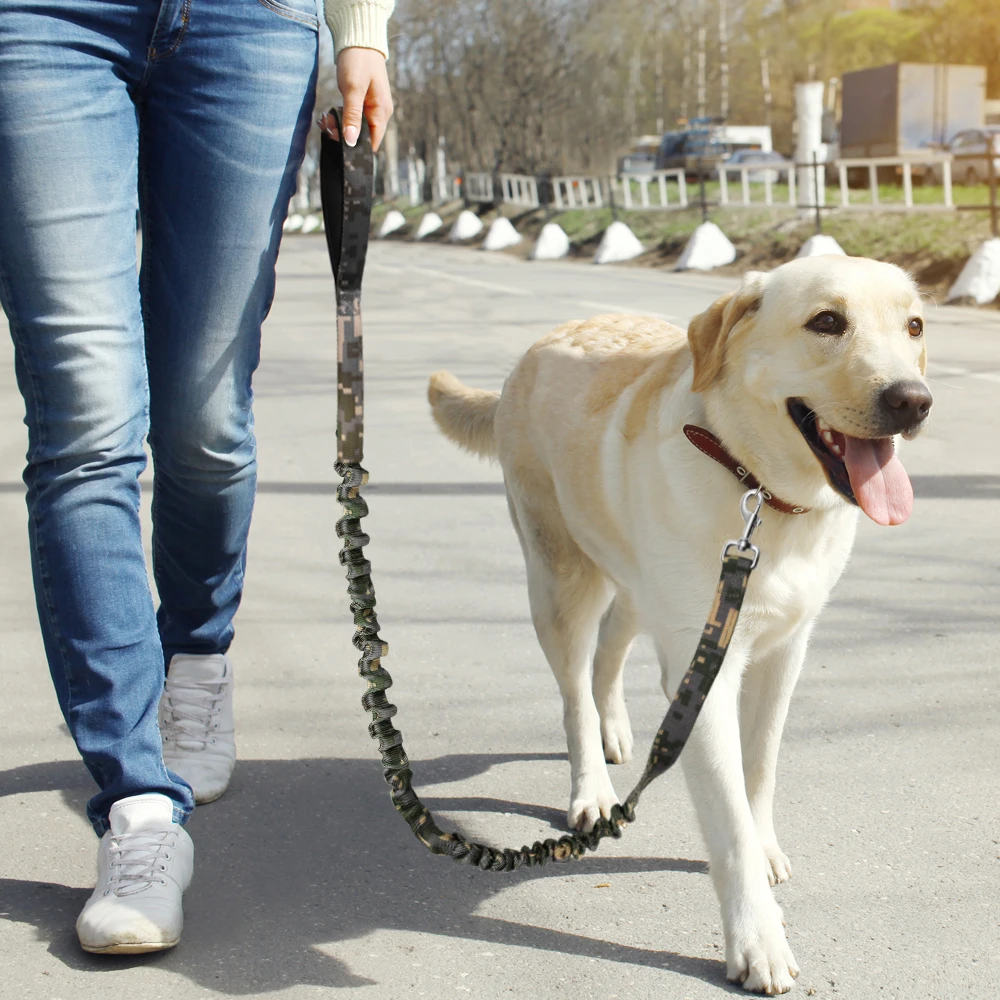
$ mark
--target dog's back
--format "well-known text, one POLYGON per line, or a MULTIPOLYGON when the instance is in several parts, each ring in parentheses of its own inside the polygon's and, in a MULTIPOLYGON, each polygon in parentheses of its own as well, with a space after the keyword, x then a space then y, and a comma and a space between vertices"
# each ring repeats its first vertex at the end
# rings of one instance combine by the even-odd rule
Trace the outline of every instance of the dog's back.
POLYGON ((444 370, 431 375, 428 395, 435 421, 446 436, 463 448, 481 456, 517 459, 527 448, 538 452, 538 430, 544 430, 544 452, 554 457, 592 442, 601 434, 612 407, 626 391, 641 381, 633 403, 641 409, 653 394, 675 378, 689 361, 685 331, 660 320, 647 317, 608 315, 565 323, 535 343, 515 366, 501 393, 472 389, 444 370))

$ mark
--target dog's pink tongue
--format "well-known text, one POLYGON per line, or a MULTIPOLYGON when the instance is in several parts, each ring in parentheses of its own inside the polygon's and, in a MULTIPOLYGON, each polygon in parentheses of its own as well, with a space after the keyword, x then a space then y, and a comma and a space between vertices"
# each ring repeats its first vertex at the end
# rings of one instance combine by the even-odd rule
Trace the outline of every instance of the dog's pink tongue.
POLYGON ((913 498, 912 486, 903 465, 896 454, 892 438, 869 440, 845 436, 845 463, 852 488, 859 505, 866 515, 880 525, 897 525, 905 522, 912 512, 913 498))

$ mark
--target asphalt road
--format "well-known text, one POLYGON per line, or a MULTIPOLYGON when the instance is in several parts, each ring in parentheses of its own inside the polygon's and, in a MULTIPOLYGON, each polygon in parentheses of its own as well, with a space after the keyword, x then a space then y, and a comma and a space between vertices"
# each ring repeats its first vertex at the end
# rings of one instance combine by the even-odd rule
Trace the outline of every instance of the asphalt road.
MULTIPOLYGON (((741 992, 725 983, 720 920, 693 815, 680 775, 668 775, 649 791, 627 836, 580 863, 503 876, 488 875, 426 855, 393 812, 367 732, 337 549, 333 487, 335 353, 330 284, 320 238, 286 239, 257 385, 261 486, 251 543, 248 585, 235 645, 239 763, 229 794, 191 818, 197 862, 182 945, 156 957, 100 958, 79 951, 72 926, 92 883, 95 842, 81 813, 92 788, 58 715, 42 655, 30 587, 20 472, 26 442, 8 347, 0 364, 0 679, 0 997, 24 1000, 95 998, 305 997, 638 998, 712 998, 741 992)), ((918 493, 913 518, 898 530, 863 524, 852 561, 818 627, 790 713, 779 770, 776 824, 795 876, 777 890, 799 966, 798 995, 893 998, 994 997, 1000 984, 1000 483, 997 402, 1000 392, 1000 315, 944 308, 930 310, 928 335, 936 405, 930 428, 903 456, 918 493)), ((462 249, 396 243, 373 246, 366 281, 367 418, 371 551, 399 717, 421 790, 434 808, 472 833, 515 845, 561 831, 569 791, 558 692, 531 631, 519 549, 508 522, 498 469, 458 453, 432 427, 425 401, 426 375, 444 365, 472 384, 497 388, 516 357, 538 336, 565 319, 610 310, 652 312, 682 323, 733 284, 728 279, 559 262, 542 264, 462 249)), ((627 674, 627 696, 640 748, 651 737, 665 707, 651 648, 640 641, 627 674)), ((623 793, 641 768, 638 761, 613 775, 623 793)))

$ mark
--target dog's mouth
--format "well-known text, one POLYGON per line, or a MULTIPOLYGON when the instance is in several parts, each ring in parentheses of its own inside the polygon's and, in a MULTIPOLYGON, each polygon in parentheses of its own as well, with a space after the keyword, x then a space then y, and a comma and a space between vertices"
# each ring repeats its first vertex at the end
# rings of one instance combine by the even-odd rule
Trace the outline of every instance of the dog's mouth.
POLYGON ((897 525, 906 521, 912 511, 913 495, 910 480, 896 453, 893 437, 857 438, 838 431, 825 422, 804 400, 791 398, 786 401, 788 413, 825 471, 830 485, 848 501, 860 507, 866 515, 880 525, 897 525))

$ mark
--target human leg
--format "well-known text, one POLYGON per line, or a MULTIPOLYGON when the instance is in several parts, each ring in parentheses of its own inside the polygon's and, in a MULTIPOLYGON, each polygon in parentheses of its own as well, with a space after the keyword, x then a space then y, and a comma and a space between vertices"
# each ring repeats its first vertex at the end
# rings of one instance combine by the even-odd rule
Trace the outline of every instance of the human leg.
POLYGON ((260 330, 273 298, 275 264, 282 227, 311 120, 317 44, 315 9, 302 0, 301 17, 283 16, 256 0, 193 0, 185 36, 174 52, 152 66, 141 99, 140 197, 143 232, 141 284, 150 390, 150 444, 154 462, 153 535, 154 571, 160 602, 158 619, 166 662, 176 654, 209 655, 226 653, 233 636, 232 620, 241 596, 256 477, 251 378, 259 360, 260 330))
POLYGON ((147 391, 135 256, 135 201, 138 135, 133 96, 140 85, 148 38, 156 19, 155 5, 72 0, 45 5, 0 0, 0 291, 14 342, 17 380, 25 400, 28 435, 26 481, 33 576, 44 645, 61 708, 83 759, 100 787, 87 812, 99 835, 107 831, 109 810, 117 799, 146 792, 160 792, 172 801, 174 818, 182 822, 194 806, 190 790, 164 768, 155 716, 163 684, 163 663, 140 538, 138 475, 145 463, 142 441, 147 425, 147 391))
POLYGON ((141 98, 140 199, 144 239, 141 284, 150 390, 150 444, 154 459, 153 538, 154 573, 161 604, 157 616, 168 674, 159 716, 167 765, 192 784, 197 802, 210 802, 226 790, 236 753, 232 721, 233 666, 226 654, 233 637, 233 619, 241 598, 256 477, 251 380, 259 358, 261 325, 273 299, 277 246, 310 125, 317 46, 315 4, 283 15, 255 0, 198 0, 193 4, 182 41, 151 67, 141 98))

